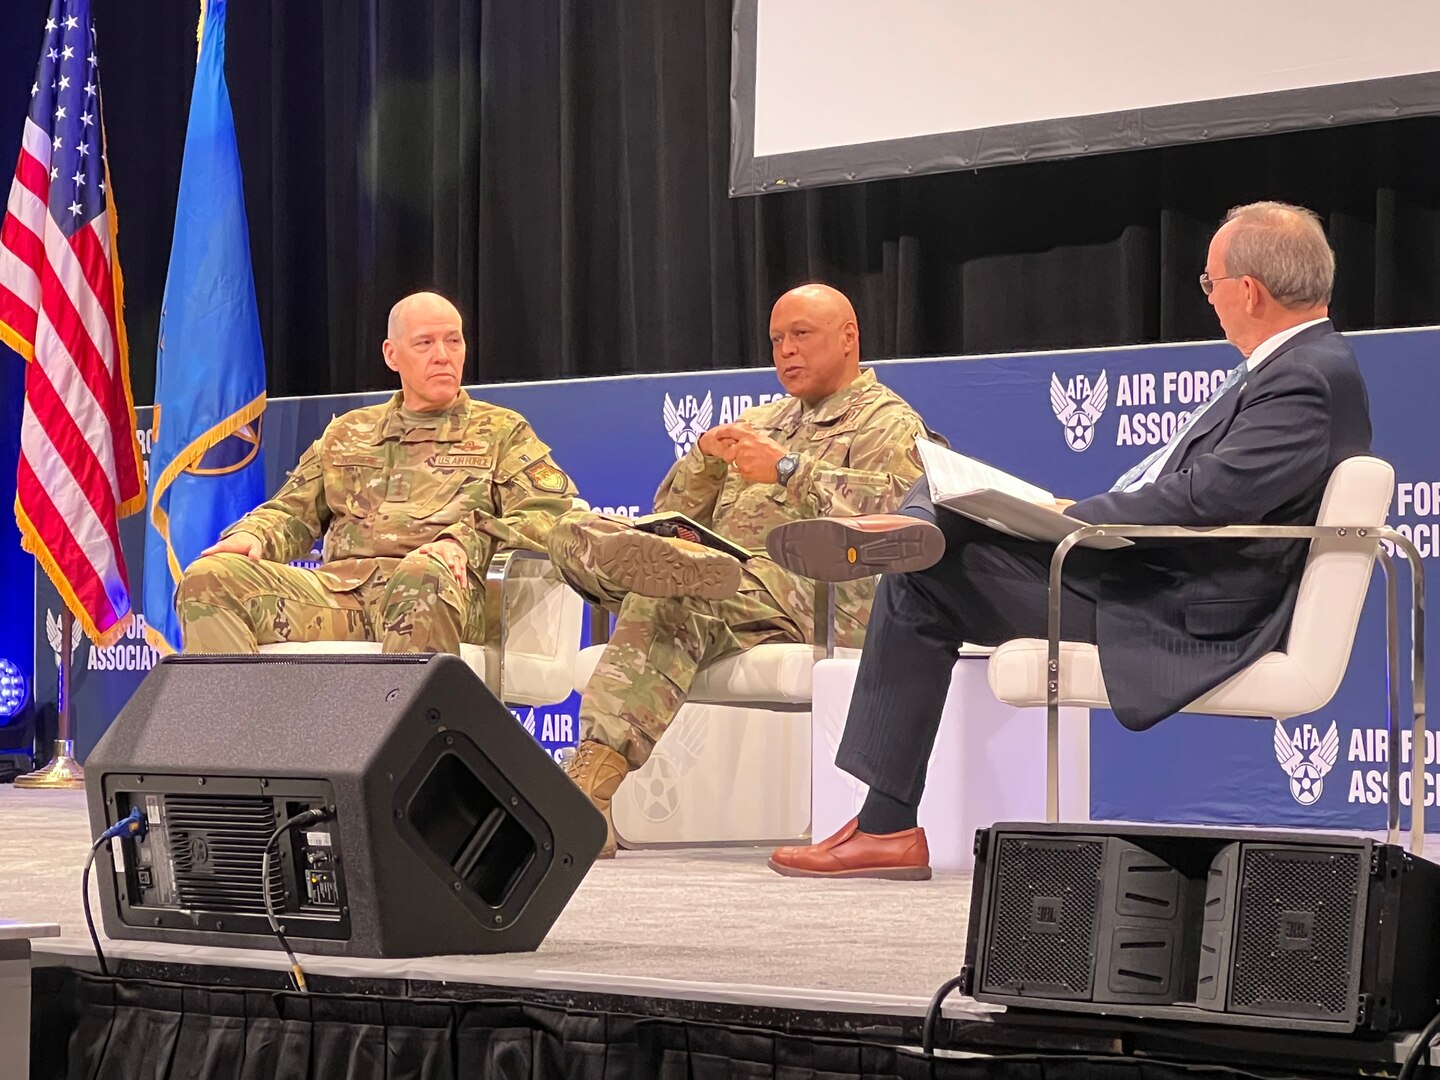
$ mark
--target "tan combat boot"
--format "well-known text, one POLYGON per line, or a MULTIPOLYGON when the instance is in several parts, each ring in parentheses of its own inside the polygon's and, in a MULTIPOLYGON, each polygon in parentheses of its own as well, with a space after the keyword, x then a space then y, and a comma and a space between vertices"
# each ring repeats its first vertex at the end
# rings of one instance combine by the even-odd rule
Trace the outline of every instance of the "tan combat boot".
POLYGON ((617 788, 629 771, 629 764, 624 756, 605 744, 592 740, 584 740, 577 746, 576 753, 564 764, 565 772, 604 816, 607 830, 606 840, 598 858, 615 858, 617 846, 611 814, 611 800, 617 788))
POLYGON ((597 539, 594 545, 594 555, 598 568, 619 585, 643 596, 658 598, 690 596, 714 600, 726 599, 737 594, 741 580, 741 564, 732 556, 679 537, 663 537, 636 530, 627 530, 597 539))

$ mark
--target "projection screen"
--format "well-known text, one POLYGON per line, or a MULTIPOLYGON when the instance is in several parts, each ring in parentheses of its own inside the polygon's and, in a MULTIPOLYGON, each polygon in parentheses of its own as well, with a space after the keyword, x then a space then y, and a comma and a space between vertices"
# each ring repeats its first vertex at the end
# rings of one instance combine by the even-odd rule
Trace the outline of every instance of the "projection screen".
POLYGON ((730 194, 739 195, 1420 115, 1440 113, 1440 0, 1205 0, 1196 4, 1171 0, 735 0, 733 10, 731 167, 730 194))

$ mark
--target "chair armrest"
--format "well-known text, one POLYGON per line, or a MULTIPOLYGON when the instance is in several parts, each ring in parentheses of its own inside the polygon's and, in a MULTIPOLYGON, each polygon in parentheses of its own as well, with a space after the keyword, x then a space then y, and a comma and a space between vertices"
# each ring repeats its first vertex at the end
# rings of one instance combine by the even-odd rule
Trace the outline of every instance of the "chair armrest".
POLYGON ((506 549, 495 552, 486 570, 485 577, 486 593, 499 592, 499 642, 496 684, 494 688, 495 695, 504 705, 504 671, 509 632, 509 585, 514 567, 519 561, 550 561, 547 554, 527 549, 506 549))
MULTIPOLYGON (((1092 524, 1083 526, 1064 537, 1057 546, 1051 560, 1048 588, 1047 650, 1047 700, 1052 708, 1058 708, 1060 648, 1059 641, 1063 566, 1070 552, 1091 538, 1108 537, 1185 540, 1288 539, 1319 539, 1355 537, 1388 540, 1404 551, 1412 566, 1412 602, 1423 611, 1424 574, 1423 563, 1417 550, 1408 538, 1387 526, 1298 526, 1241 524, 1203 528, 1165 525, 1092 524)), ((1416 631, 1423 640, 1423 626, 1417 621, 1416 631)))

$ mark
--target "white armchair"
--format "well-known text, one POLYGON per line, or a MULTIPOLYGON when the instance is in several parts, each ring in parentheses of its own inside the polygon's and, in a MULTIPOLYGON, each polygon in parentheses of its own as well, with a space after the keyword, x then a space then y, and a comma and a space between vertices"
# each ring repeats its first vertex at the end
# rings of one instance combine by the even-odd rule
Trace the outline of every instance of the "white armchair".
MULTIPOLYGON (((611 802, 616 835, 626 848, 793 843, 808 837, 810 829, 811 689, 814 663, 833 653, 833 621, 829 616, 834 588, 819 586, 816 624, 828 627, 826 644, 764 644, 701 667, 684 704, 646 765, 625 778, 611 802)), ((580 652, 575 665, 574 686, 583 693, 605 646, 594 645, 580 652)))
MULTIPOLYGON (((1068 553, 1091 536, 1174 539, 1301 538, 1312 541, 1285 650, 1268 653, 1181 711, 1255 718, 1287 719, 1322 708, 1334 696, 1346 669, 1376 557, 1380 558, 1386 576, 1389 673, 1389 841, 1399 840, 1399 698, 1399 627, 1393 565, 1380 543, 1386 540, 1402 551, 1410 564, 1412 591, 1412 715, 1414 746, 1423 748, 1425 724, 1423 643, 1424 573, 1421 557, 1407 538, 1384 525, 1395 482, 1392 466, 1374 457, 1353 457, 1339 464, 1329 480, 1315 526, 1231 526, 1208 529, 1155 526, 1099 525, 1079 529, 1058 546, 1051 563, 1048 639, 1016 639, 997 647, 988 665, 988 681, 995 696, 1010 706, 1047 708, 1047 819, 1058 819, 1059 709, 1064 706, 1110 707, 1096 646, 1058 640, 1063 564, 1068 553)), ((1412 800, 1411 845, 1417 855, 1423 849, 1423 752, 1412 754, 1414 791, 1422 795, 1412 800)))
MULTIPOLYGON (((544 705, 561 701, 569 696, 584 614, 584 600, 555 575, 548 557, 525 549, 496 552, 486 572, 487 612, 498 614, 498 634, 483 646, 462 644, 461 656, 502 702, 509 704, 544 705)), ((260 646, 261 654, 351 654, 380 653, 379 642, 323 641, 274 643, 260 646)))

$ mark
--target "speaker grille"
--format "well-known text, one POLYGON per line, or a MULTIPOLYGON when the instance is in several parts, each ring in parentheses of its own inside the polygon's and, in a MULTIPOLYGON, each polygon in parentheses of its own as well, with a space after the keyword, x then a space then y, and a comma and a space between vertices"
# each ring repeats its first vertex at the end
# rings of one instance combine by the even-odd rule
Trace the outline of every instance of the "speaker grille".
MULTIPOLYGON (((271 799, 224 796, 213 797, 169 794, 164 803, 169 853, 173 862, 179 907, 190 912, 265 914, 261 880, 262 861, 265 844, 277 824, 271 799)), ((272 897, 278 898, 284 893, 281 859, 272 856, 269 883, 272 897)))
POLYGON ((1231 992, 1232 1010, 1270 1015, 1343 1019, 1352 1017, 1357 1006, 1358 982, 1352 969, 1360 892, 1366 879, 1361 854, 1355 849, 1309 849, 1247 845, 1244 851, 1231 992))
POLYGON ((1006 835, 1000 840, 995 861, 995 890, 983 991, 1016 994, 1041 990, 1048 996, 1088 997, 1094 964, 1094 943, 1105 841, 1050 840, 1006 835))

